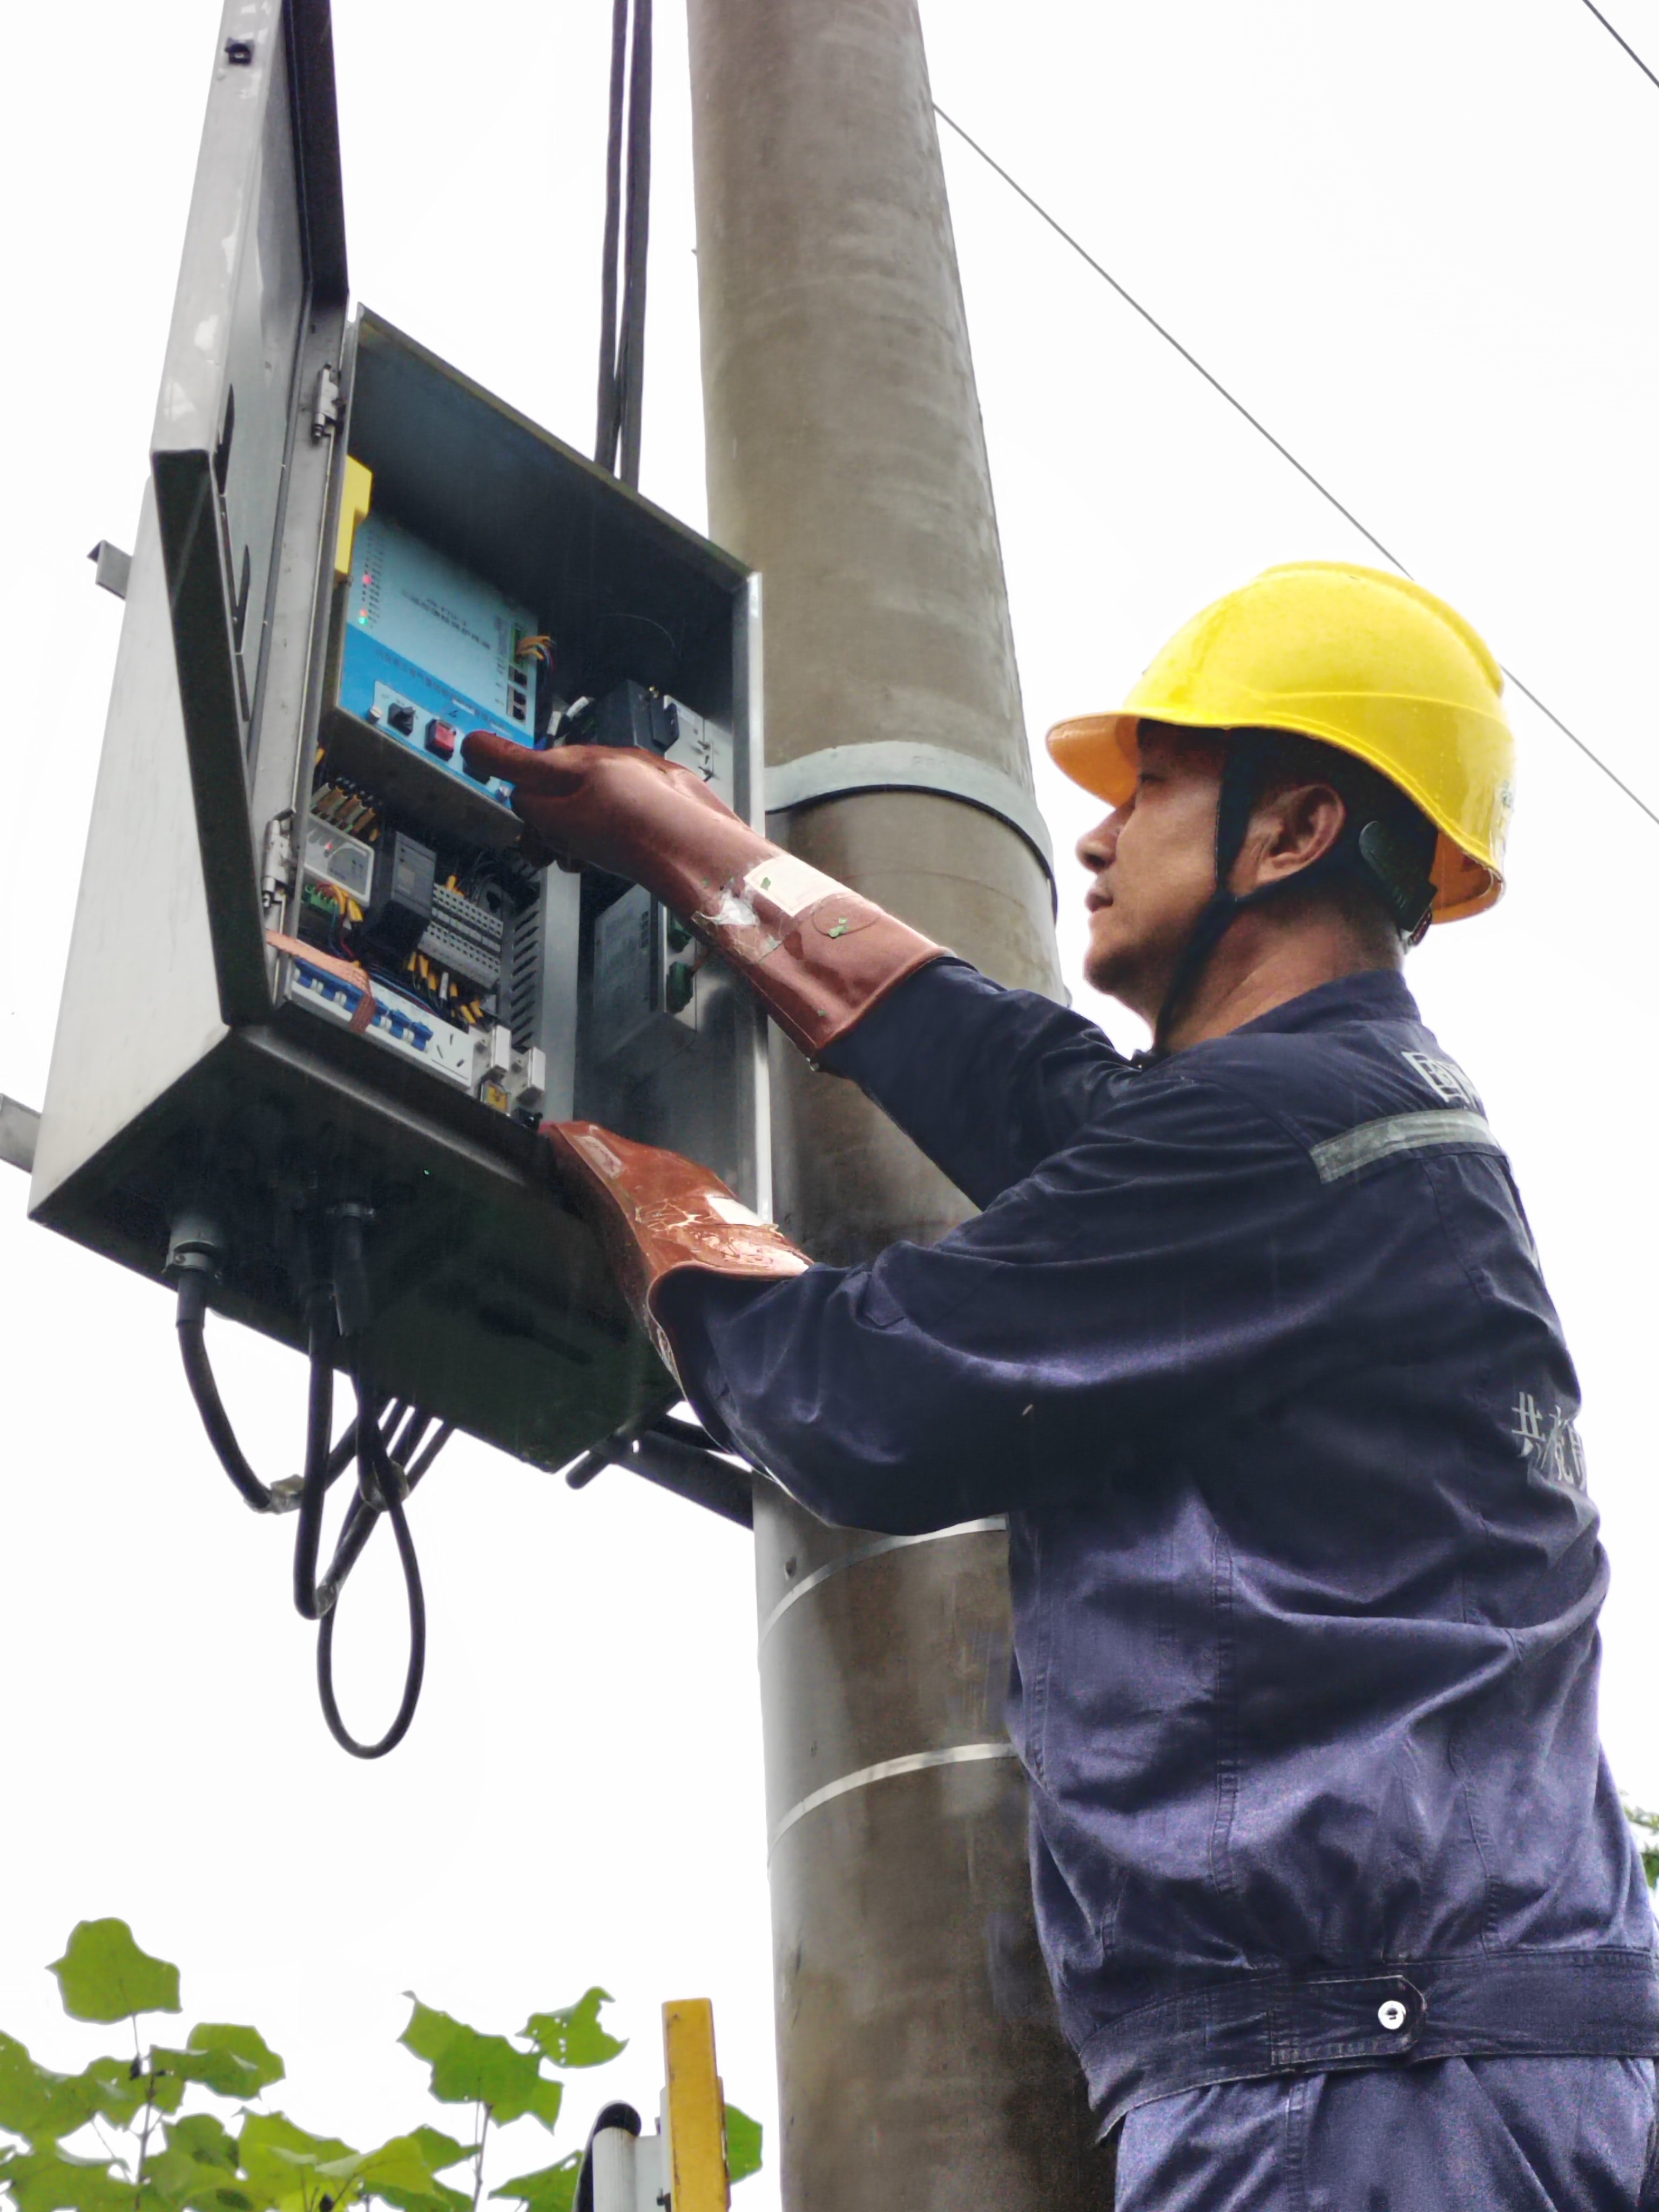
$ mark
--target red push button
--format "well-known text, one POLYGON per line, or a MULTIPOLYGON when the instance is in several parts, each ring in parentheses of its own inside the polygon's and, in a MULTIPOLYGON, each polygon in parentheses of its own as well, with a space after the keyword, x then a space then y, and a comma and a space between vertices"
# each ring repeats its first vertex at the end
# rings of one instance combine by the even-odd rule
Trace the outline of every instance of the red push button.
POLYGON ((427 750, 447 762, 454 757, 458 742, 458 732, 454 726, 434 716, 427 724, 424 740, 427 750))

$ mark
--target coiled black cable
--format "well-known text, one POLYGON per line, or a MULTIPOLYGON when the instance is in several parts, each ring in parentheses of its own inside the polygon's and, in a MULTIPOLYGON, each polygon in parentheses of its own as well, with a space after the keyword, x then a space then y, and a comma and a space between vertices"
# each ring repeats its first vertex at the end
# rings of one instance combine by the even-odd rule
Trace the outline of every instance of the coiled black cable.
POLYGON ((408 1482, 410 1491, 422 1480, 454 1432, 453 1424, 441 1424, 437 1431, 408 1470, 408 1482))
POLYGON ((219 1394, 205 1342, 206 1297, 214 1275, 207 1267, 185 1263, 179 1267, 177 1292, 176 1327, 187 1383, 211 1445, 233 1484, 252 1509, 261 1513, 280 1513, 300 1504, 303 1540, 306 1499, 309 1491, 332 1482, 355 1454, 356 1421, 337 1447, 330 1448, 332 1400, 331 1331, 325 1294, 313 1293, 309 1331, 310 1374, 306 1465, 296 1499, 292 1485, 272 1486, 262 1482, 243 1453, 219 1394))
MULTIPOLYGON (((426 1613, 418 1563, 403 1508, 403 1496, 410 1480, 394 1460, 380 1425, 384 1410, 375 1405, 361 1360, 354 1377, 359 1408, 356 1425, 359 1480, 331 1562, 322 1583, 311 1592, 319 1620, 317 1662, 319 1691, 325 1721, 337 1742, 351 1755, 366 1760, 384 1756, 400 1742, 410 1725, 420 1694, 425 1662, 426 1613), (380 1738, 368 1744, 350 1735, 340 1712, 333 1683, 332 1656, 333 1632, 339 1590, 366 1545, 381 1510, 391 1522, 404 1580, 410 1617, 410 1653, 402 1698, 391 1725, 380 1738)), ((422 1430, 430 1419, 411 1408, 403 1434, 414 1432, 417 1418, 422 1430)), ((422 1471, 436 1452, 427 1455, 422 1471)))
POLYGON ((600 352, 594 458, 599 465, 636 489, 639 483, 650 190, 653 29, 651 0, 614 0, 602 268, 600 352))
POLYGON ((272 1492, 256 1474, 240 1449, 218 1392, 206 1348, 204 1326, 209 1276, 204 1269, 194 1267, 180 1273, 178 1285, 176 1323, 179 1343, 186 1380, 210 1442, 226 1472, 246 1503, 255 1511, 265 1514, 275 1510, 272 1492))
POLYGON ((334 1458, 331 1439, 333 1397, 332 1351, 335 1334, 331 1305, 314 1300, 308 1345, 310 1367, 306 1455, 299 1503, 293 1567, 294 1601, 302 1619, 318 1619, 316 1571, 320 1544, 322 1514, 334 1458))
MULTIPOLYGON (((300 1481, 269 1486, 258 1477, 240 1445, 216 1386, 204 1340, 208 1291, 217 1273, 216 1239, 199 1231, 176 1240, 170 1258, 178 1273, 177 1332, 187 1382, 215 1453, 241 1497, 256 1512, 272 1513, 298 1508, 292 1586, 301 1617, 319 1623, 318 1677, 325 1718, 337 1742, 356 1758, 380 1758, 400 1742, 412 1721, 423 1678, 426 1640, 425 1605, 418 1565, 403 1501, 434 1462, 453 1431, 447 1423, 428 1437, 435 1417, 412 1403, 375 1399, 364 1369, 360 1340, 352 1345, 357 1412, 338 1442, 331 1442, 334 1364, 342 1341, 336 1307, 345 1307, 356 1322, 364 1304, 360 1286, 352 1299, 340 1298, 337 1286, 317 1285, 309 1299, 309 1377, 305 1462, 300 1481), (380 1740, 367 1745, 349 1735, 340 1715, 332 1682, 332 1626, 338 1595, 383 1511, 391 1520, 408 1595, 411 1642, 403 1695, 392 1725, 380 1740), (319 1580, 323 1511, 327 1491, 355 1460, 359 1479, 328 1569, 319 1580)), ((353 1282, 362 1275, 361 1209, 351 1208, 337 1245, 337 1278, 353 1282)))

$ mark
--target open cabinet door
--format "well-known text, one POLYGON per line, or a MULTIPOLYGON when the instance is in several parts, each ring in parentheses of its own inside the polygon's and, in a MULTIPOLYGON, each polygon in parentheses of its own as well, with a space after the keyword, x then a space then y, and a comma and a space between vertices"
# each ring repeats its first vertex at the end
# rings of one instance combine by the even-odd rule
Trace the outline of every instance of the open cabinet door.
POLYGON ((326 514, 335 383, 348 289, 331 34, 327 0, 228 0, 222 24, 152 442, 153 480, 221 1009, 230 1025, 263 1019, 269 1010, 256 823, 249 810, 254 765, 267 713, 293 725, 281 750, 292 760, 326 514))

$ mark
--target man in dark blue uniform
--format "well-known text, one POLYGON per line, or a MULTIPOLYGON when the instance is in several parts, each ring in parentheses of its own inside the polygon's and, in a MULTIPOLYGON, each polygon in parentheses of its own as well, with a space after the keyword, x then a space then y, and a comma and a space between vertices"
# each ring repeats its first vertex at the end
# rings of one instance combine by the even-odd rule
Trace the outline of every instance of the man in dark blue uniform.
POLYGON ((1133 2212, 1635 2207, 1651 2186, 1659 2018, 1652 1911, 1596 1733, 1597 1618, 1607 1577, 1577 1431, 1577 1386, 1506 1160, 1470 1081, 1421 1023, 1400 968, 1428 921, 1479 912, 1499 894, 1512 754, 1497 665, 1462 619, 1419 587, 1364 569, 1310 563, 1272 572, 1203 613, 1164 650, 1122 712, 1060 726, 1050 749, 1113 811, 1079 847, 1091 878, 1088 979, 1147 1018, 1156 1048, 1127 1061, 1080 1015, 999 986, 765 841, 654 757, 583 749, 490 759, 544 846, 647 883, 746 979, 798 1045, 873 1097, 983 1210, 932 1249, 899 1244, 860 1268, 815 1267, 693 1164, 576 1123, 548 1133, 648 1325, 709 1428, 830 1521, 904 1533, 1007 1513, 1017 1646, 1010 1728, 1031 1783, 1036 1909, 1054 1992, 1103 2130, 1121 2124, 1118 2203, 1133 2212))

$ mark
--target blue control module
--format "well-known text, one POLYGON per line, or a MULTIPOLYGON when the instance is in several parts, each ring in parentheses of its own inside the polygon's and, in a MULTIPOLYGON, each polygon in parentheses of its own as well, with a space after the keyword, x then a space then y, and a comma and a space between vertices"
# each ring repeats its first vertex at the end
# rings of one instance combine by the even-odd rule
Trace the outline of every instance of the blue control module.
POLYGON ((371 514, 360 524, 355 536, 338 692, 338 706, 463 781, 505 802, 509 787, 498 778, 480 781, 466 775, 461 744, 469 730, 486 728, 526 747, 533 744, 535 664, 521 649, 535 630, 532 613, 384 517, 371 514))

